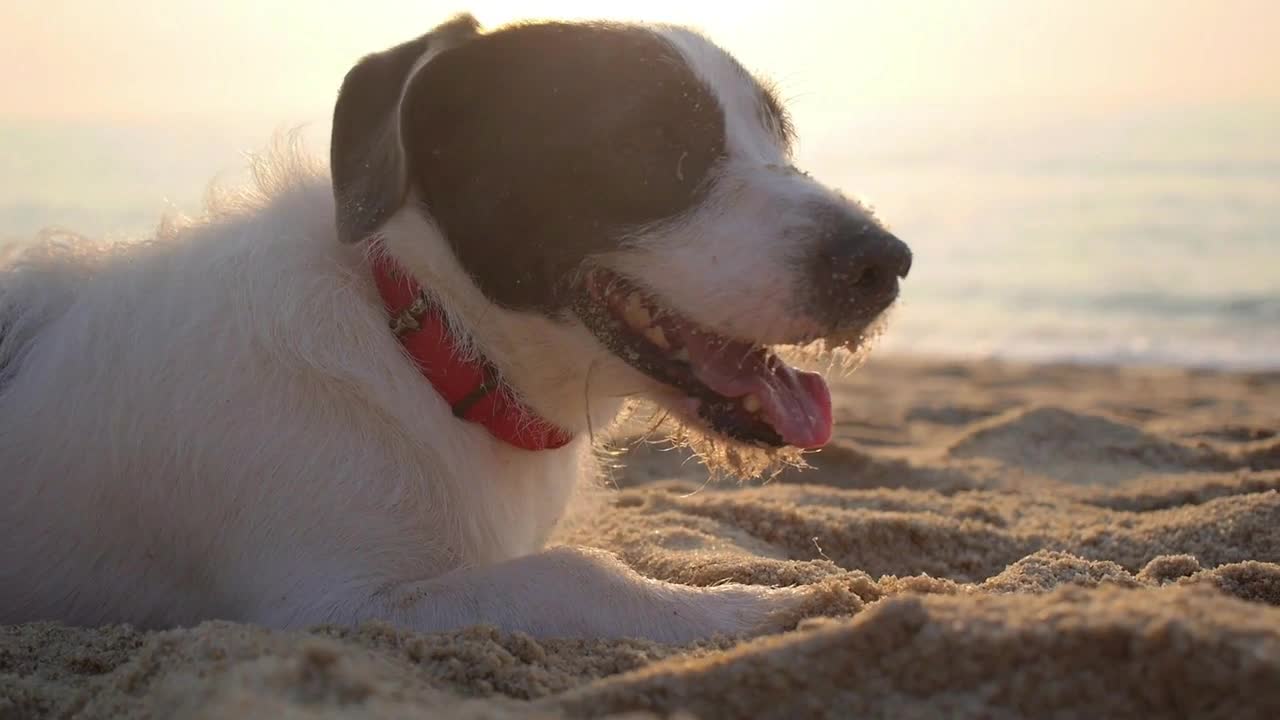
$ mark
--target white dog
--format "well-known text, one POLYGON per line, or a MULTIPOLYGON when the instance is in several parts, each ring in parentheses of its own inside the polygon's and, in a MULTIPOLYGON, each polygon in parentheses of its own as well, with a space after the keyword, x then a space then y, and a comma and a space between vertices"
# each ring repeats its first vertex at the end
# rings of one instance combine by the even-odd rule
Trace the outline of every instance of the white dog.
POLYGON ((675 641, 764 630, 773 614, 804 600, 795 588, 675 586, 643 578, 605 552, 545 546, 577 488, 596 477, 591 436, 615 420, 627 397, 645 396, 723 448, 818 448, 832 433, 830 397, 822 377, 789 367, 769 348, 830 338, 851 344, 895 299, 911 253, 864 210, 790 165, 791 125, 776 97, 723 50, 688 29, 615 24, 527 23, 484 33, 464 15, 410 42, 363 59, 345 78, 336 105, 328 174, 285 155, 258 164, 256 189, 217 202, 204 219, 163 229, 150 241, 98 247, 79 240, 46 241, 0 272, 0 623, 47 620, 163 627, 221 618, 281 628, 382 619, 424 632, 487 623, 540 636, 629 636, 675 641))

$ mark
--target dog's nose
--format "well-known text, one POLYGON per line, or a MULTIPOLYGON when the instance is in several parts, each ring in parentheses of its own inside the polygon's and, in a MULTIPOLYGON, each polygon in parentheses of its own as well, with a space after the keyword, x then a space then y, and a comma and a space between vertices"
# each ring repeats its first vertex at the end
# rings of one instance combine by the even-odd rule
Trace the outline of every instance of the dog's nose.
POLYGON ((896 300, 899 292, 899 278, 907 278, 912 262, 912 254, 909 246, 873 222, 844 222, 839 230, 831 234, 818 249, 814 279, 820 311, 832 325, 867 321, 883 311, 896 300))

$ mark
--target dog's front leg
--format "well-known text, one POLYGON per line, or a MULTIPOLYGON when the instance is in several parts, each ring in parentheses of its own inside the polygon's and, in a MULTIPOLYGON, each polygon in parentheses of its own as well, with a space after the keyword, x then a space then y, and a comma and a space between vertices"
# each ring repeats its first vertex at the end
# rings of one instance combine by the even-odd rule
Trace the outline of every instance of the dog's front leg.
POLYGON ((730 584, 708 587, 676 585, 645 578, 605 551, 564 547, 490 566, 455 571, 437 578, 395 586, 380 592, 356 621, 379 619, 424 632, 447 631, 478 624, 486 624, 539 637, 643 638, 662 642, 683 643, 716 635, 743 636, 779 629, 776 620, 801 601, 802 590, 730 584))

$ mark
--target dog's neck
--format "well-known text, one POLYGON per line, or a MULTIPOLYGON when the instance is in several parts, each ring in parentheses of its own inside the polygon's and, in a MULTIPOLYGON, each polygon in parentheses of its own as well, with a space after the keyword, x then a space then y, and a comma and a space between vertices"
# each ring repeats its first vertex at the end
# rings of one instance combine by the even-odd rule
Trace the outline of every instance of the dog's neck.
POLYGON ((503 391, 499 371, 483 357, 472 359, 459 348, 441 311, 413 278, 397 266, 387 252, 373 252, 371 256, 371 266, 378 291, 391 319, 391 327, 419 369, 451 407, 456 418, 481 424, 498 439, 525 450, 542 450, 562 447, 574 439, 571 434, 548 421, 503 391))

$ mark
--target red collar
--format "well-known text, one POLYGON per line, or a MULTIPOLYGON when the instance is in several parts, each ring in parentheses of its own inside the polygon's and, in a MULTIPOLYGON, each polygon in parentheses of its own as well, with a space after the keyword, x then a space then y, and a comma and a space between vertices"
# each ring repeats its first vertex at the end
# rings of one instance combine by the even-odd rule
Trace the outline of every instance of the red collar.
POLYGON ((375 282, 386 309, 390 315, 392 328, 419 369, 451 407, 456 417, 481 424, 495 437, 517 447, 528 450, 554 449, 567 445, 574 437, 499 390, 500 377, 496 368, 482 358, 472 361, 460 356, 440 311, 410 275, 397 268, 389 255, 380 248, 373 253, 372 266, 375 282))

